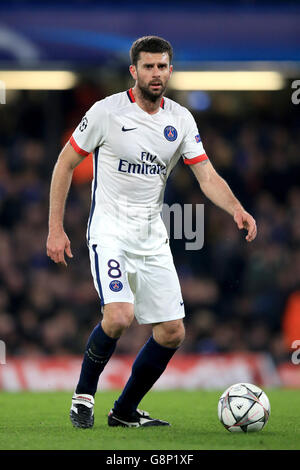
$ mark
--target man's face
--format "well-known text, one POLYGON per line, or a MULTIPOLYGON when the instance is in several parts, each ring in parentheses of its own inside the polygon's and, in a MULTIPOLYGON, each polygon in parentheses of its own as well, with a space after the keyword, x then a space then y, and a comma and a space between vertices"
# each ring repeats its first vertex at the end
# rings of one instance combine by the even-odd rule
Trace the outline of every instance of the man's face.
POLYGON ((169 57, 168 53, 157 53, 141 52, 137 64, 137 66, 131 65, 130 70, 132 76, 136 82, 137 87, 140 89, 145 98, 151 101, 155 101, 163 95, 172 72, 172 65, 169 64, 169 57))

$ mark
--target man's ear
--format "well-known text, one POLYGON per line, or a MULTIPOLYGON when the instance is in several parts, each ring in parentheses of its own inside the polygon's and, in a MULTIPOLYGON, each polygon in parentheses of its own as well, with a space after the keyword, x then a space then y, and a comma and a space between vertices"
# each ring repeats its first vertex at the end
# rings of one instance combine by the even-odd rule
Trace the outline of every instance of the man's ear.
POLYGON ((129 68, 130 73, 134 80, 138 79, 137 78, 136 66, 134 65, 130 65, 129 68))

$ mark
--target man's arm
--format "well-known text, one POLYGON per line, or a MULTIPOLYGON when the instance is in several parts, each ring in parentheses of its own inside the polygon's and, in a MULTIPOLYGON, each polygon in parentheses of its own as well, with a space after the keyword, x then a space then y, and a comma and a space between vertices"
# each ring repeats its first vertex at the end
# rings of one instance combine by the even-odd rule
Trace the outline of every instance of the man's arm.
POLYGON ((215 204, 232 215, 239 229, 245 229, 249 232, 245 238, 249 243, 255 239, 257 232, 256 223, 253 217, 244 209, 239 201, 234 195, 226 182, 216 171, 208 159, 206 161, 197 163, 193 165, 190 165, 192 170, 196 177, 204 194, 215 204))
POLYGON ((63 222, 65 205, 67 197, 71 184, 73 172, 74 168, 82 161, 83 157, 75 151, 69 142, 68 142, 61 152, 55 165, 52 176, 50 188, 49 226, 49 231, 47 241, 47 255, 56 263, 61 263, 67 266, 64 255, 64 251, 69 257, 73 257, 70 246, 70 242, 63 228, 63 222))

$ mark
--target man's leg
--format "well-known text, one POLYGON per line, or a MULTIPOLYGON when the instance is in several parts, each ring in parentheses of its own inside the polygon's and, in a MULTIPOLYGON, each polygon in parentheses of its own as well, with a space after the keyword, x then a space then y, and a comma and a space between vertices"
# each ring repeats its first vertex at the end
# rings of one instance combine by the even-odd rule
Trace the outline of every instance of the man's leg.
MULTIPOLYGON (((119 425, 113 420, 119 418, 123 421, 125 421, 135 414, 139 403, 145 395, 152 387, 164 371, 168 363, 183 341, 185 335, 185 331, 182 319, 159 323, 153 325, 153 334, 148 341, 143 347, 136 358, 132 368, 132 373, 119 399, 115 402, 114 407, 109 417, 109 425, 119 425)), ((159 420, 152 420, 158 422, 154 425, 159 425, 159 420)), ((169 424, 162 421, 161 424, 169 424)))
POLYGON ((133 304, 122 302, 114 302, 104 306, 103 319, 93 330, 88 340, 82 364, 80 376, 72 401, 72 406, 70 414, 71 420, 74 425, 80 427, 91 427, 93 424, 93 410, 94 398, 97 388, 99 377, 114 351, 118 340, 121 335, 130 325, 134 317, 133 304))

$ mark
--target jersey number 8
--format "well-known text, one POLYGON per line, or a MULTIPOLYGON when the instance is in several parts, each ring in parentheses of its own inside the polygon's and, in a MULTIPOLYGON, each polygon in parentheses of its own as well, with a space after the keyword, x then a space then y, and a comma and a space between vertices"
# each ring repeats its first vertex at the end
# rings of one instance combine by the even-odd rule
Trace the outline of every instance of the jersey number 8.
POLYGON ((121 270, 119 269, 120 267, 120 263, 117 261, 113 259, 112 259, 107 262, 109 268, 108 273, 109 277, 116 279, 122 276, 121 270))

